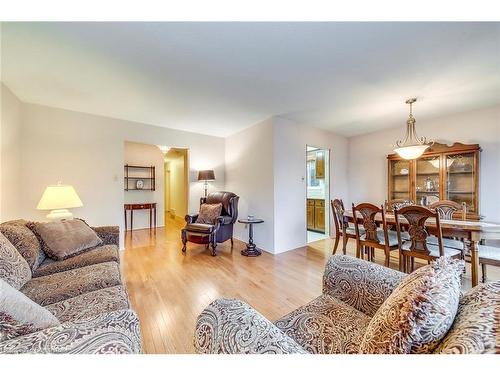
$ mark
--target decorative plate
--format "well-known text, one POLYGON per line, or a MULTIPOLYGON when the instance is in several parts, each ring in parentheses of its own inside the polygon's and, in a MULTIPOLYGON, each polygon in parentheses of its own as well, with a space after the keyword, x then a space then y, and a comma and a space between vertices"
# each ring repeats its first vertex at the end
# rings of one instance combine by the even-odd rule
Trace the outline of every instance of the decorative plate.
POLYGON ((143 189, 144 187, 144 181, 142 180, 137 180, 136 183, 136 189, 143 189))

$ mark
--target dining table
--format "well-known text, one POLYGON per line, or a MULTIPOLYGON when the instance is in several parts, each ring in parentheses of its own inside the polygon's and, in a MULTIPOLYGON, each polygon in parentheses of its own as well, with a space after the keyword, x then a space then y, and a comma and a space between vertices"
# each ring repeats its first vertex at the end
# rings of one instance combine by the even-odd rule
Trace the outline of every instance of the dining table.
MULTIPOLYGON (((469 255, 471 266, 471 279, 473 287, 477 285, 479 281, 479 243, 484 240, 500 240, 500 223, 489 222, 485 221, 455 220, 441 219, 439 221, 443 237, 459 238, 465 240, 466 246, 466 255, 469 255)), ((436 223, 434 219, 430 218, 425 222, 426 230, 430 233, 435 234, 436 228, 436 223)), ((395 214, 387 212, 385 215, 387 225, 396 225, 395 214)), ((344 213, 345 218, 350 222, 354 221, 352 210, 346 210, 344 213)), ((382 217, 380 213, 375 216, 375 220, 378 224, 382 222, 382 217)), ((403 224, 408 222, 401 216, 399 222, 403 224)))

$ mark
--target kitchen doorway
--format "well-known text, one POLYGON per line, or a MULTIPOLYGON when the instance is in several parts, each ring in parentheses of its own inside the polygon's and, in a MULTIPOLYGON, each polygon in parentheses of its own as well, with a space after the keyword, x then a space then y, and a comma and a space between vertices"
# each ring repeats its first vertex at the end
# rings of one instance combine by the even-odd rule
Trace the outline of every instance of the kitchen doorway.
POLYGON ((330 230, 330 224, 329 215, 330 207, 329 203, 330 199, 329 195, 330 187, 330 150, 308 145, 306 145, 306 221, 307 243, 309 243, 329 238, 330 230))

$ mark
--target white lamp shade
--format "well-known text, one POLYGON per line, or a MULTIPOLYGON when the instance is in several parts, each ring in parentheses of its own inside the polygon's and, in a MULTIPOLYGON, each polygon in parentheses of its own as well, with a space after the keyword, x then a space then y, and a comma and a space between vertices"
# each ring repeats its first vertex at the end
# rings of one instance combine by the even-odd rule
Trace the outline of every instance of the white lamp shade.
POLYGON ((411 146, 397 148, 393 150, 403 159, 410 160, 416 159, 422 155, 429 146, 430 145, 413 145, 411 146))
POLYGON ((82 207, 83 204, 75 190, 72 185, 65 185, 60 184, 56 185, 49 185, 45 190, 37 206, 37 210, 54 210, 71 208, 82 207))

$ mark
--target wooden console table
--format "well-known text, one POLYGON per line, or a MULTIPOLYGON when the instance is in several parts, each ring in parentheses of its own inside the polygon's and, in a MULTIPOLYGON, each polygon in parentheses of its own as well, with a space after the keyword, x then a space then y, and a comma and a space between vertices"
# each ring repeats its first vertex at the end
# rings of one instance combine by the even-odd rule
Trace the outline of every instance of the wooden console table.
POLYGON ((130 230, 133 230, 133 214, 134 210, 149 210, 149 229, 156 229, 156 203, 135 203, 133 204, 124 204, 125 231, 128 231, 127 226, 128 228, 127 221, 127 211, 130 211, 130 230))

